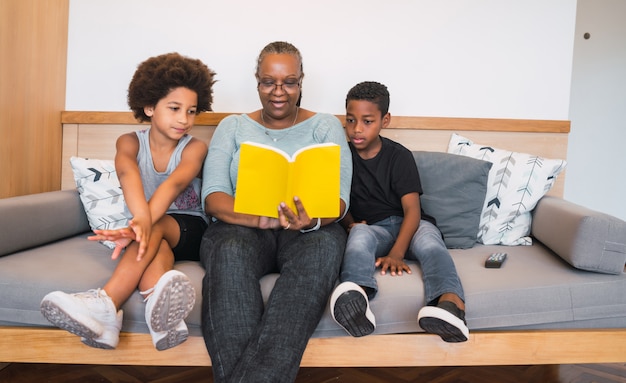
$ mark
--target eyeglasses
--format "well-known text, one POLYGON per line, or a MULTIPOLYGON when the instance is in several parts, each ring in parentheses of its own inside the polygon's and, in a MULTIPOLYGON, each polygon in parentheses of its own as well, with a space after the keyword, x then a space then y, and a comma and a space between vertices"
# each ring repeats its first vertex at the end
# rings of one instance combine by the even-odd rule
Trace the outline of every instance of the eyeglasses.
POLYGON ((300 86, 300 81, 295 79, 291 80, 286 80, 281 85, 272 80, 266 80, 258 82, 258 90, 264 93, 269 93, 273 92, 280 86, 282 90, 288 93, 292 93, 298 90, 300 86))

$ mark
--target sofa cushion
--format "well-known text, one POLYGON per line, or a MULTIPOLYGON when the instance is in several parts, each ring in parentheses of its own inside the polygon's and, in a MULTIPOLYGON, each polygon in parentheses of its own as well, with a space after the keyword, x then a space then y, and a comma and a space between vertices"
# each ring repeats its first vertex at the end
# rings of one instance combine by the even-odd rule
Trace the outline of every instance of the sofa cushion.
POLYGON ((566 165, 566 161, 558 159, 549 159, 530 154, 514 152, 496 148, 483 144, 477 144, 469 139, 453 133, 449 143, 448 152, 490 161, 493 165, 490 171, 486 196, 481 216, 478 240, 484 244, 523 245, 528 245, 532 243, 530 236, 531 224, 532 219, 531 212, 541 197, 547 193, 553 185, 557 177, 566 165))
MULTIPOLYGON (((126 227, 130 216, 125 210, 125 203, 123 193, 115 169, 114 161, 108 160, 89 159, 77 157, 71 157, 70 162, 74 175, 75 182, 92 230, 99 229, 114 229, 126 227)), ((102 241, 103 244, 112 249, 116 246, 111 241, 102 241)))
POLYGON ((626 261, 626 222, 614 217, 575 204, 560 198, 550 197, 544 197, 539 202, 533 214, 532 235, 547 246, 574 267, 584 270, 613 274, 623 274, 626 261))
POLYGON ((423 191, 420 201, 424 212, 434 217, 443 235, 447 248, 470 248, 476 243, 481 213, 486 195, 488 175, 492 165, 490 162, 447 153, 422 151, 414 151, 413 154, 418 168, 423 191))
MULTIPOLYGON (((608 318, 618 327, 626 327, 626 275, 609 275, 582 271, 569 266, 538 241, 531 246, 510 247, 477 245, 470 249, 454 249, 450 250, 464 287, 467 307, 466 317, 470 330, 524 326, 543 328, 551 325, 597 327, 596 320, 604 327, 608 318), (483 260, 490 252, 505 251, 510 255, 501 269, 485 269, 483 260)), ((87 240, 88 233, 0 258, 0 325, 38 325, 51 326, 40 312, 40 299, 53 290, 76 292, 103 286, 110 277, 118 261, 111 261, 109 249, 87 240)), ((370 304, 377 321, 376 334, 412 332, 421 331, 416 319, 418 311, 424 304, 424 284, 419 266, 416 262, 407 261, 413 272, 397 276, 375 274, 380 291, 370 304)), ((175 268, 189 276, 197 293, 196 305, 186 320, 191 335, 200 336, 202 298, 201 289, 204 271, 199 262, 184 261, 175 263, 175 268)), ((136 290, 123 306, 123 331, 148 333, 145 318, 145 302, 136 290)), ((328 305, 313 337, 347 336, 346 332, 333 320, 328 305)), ((278 274, 270 274, 260 280, 263 296, 267 300, 278 274)))
POLYGON ((0 255, 3 256, 21 250, 37 246, 78 234, 89 230, 85 214, 75 189, 66 191, 57 191, 0 199, 0 255))

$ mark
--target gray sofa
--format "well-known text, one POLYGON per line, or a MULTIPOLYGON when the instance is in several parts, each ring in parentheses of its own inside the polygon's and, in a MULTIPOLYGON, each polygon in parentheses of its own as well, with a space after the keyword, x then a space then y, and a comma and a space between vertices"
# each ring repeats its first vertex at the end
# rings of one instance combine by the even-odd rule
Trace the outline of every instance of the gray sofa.
MULTIPOLYGON (((569 263, 576 263, 578 267, 597 268, 605 264, 623 266, 625 261, 626 223, 615 218, 589 210, 555 197, 544 197, 535 210, 532 235, 538 240, 531 246, 486 246, 478 244, 472 248, 451 250, 466 292, 468 325, 471 330, 511 328, 626 328, 626 273, 610 274, 580 270, 569 263), (504 251, 510 255, 501 269, 488 269, 483 266, 488 253, 504 251)), ((89 228, 77 191, 59 191, 0 200, 0 325, 49 326, 39 311, 40 299, 51 290, 80 291, 102 286, 111 274, 116 263, 110 260, 110 249, 88 240, 89 228)), ((412 263, 413 273, 402 277, 378 276, 381 292, 371 303, 378 322, 377 334, 420 331, 415 319, 423 300, 423 291, 419 269, 412 263)), ((124 331, 147 332, 143 314, 145 305, 137 292, 124 306, 124 331)), ((190 276, 199 292, 204 269, 196 262, 181 262, 175 266, 190 276)), ((323 337, 346 335, 327 314, 320 323, 314 336, 323 337)), ((200 299, 187 320, 192 334, 199 335, 200 305, 200 299)), ((262 280, 266 293, 270 291, 275 275, 271 275, 262 280)))
MULTIPOLYGON (((541 199, 533 212, 532 230, 533 244, 529 246, 489 246, 477 244, 470 248, 450 250, 464 286, 467 306, 466 318, 471 333, 560 329, 626 329, 626 275, 623 270, 626 259, 626 222, 554 197, 545 196, 541 199), (508 258, 501 269, 484 268, 485 258, 492 252, 508 252, 508 258)), ((43 296, 53 290, 74 292, 102 286, 111 274, 115 266, 106 247, 86 239, 91 231, 77 190, 65 190, 4 199, 0 201, 0 334, 5 328, 10 336, 42 326, 47 329, 50 325, 40 313, 39 305, 43 296)), ((376 334, 420 333, 416 318, 418 310, 423 304, 423 286, 418 266, 412 263, 413 273, 399 277, 377 275, 381 292, 370 304, 377 320, 376 334)), ((147 333, 144 316, 144 303, 136 292, 124 305, 123 333, 147 333)), ((314 338, 341 337, 354 342, 334 323, 327 310, 315 333, 314 338)), ((202 268, 197 262, 180 262, 174 266, 192 278, 196 291, 201 292, 202 268)), ((200 337, 201 296, 187 320, 191 336, 200 337)), ((78 352, 98 352, 82 345, 77 338, 69 335, 63 343, 75 342, 78 352)), ((277 275, 269 275, 260 281, 266 297, 277 275)), ((0 356, 0 361, 13 361, 11 347, 20 347, 9 342, 0 356)), ((623 343, 616 357, 626 362, 623 343)), ((148 364, 139 359, 130 364, 148 364)), ((123 336, 119 348, 126 348, 123 336)), ((476 347, 479 338, 469 340, 476 347)), ((626 332, 619 331, 622 340, 626 332)), ((182 360, 175 364, 187 364, 182 360)))

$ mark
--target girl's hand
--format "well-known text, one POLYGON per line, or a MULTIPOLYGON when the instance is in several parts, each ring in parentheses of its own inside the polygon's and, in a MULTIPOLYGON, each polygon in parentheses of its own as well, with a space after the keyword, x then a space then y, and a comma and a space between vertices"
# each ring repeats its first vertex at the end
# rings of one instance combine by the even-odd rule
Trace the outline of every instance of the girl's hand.
POLYGON ((152 226, 151 218, 149 214, 145 217, 140 217, 136 216, 129 221, 129 225, 135 235, 135 241, 138 242, 139 246, 137 255, 137 259, 141 259, 145 253, 147 249, 150 238, 152 226))
POLYGON ((114 241, 124 238, 130 238, 131 240, 135 240, 135 233, 131 227, 126 227, 122 228, 109 230, 103 230, 99 229, 92 231, 96 234, 87 238, 90 240, 94 240, 101 241, 101 240, 114 241))
POLYGON ((110 241, 115 243, 115 248, 112 254, 111 258, 114 260, 118 258, 121 253, 136 237, 134 232, 129 226, 124 228, 117 229, 111 230, 94 230, 95 235, 88 237, 88 240, 101 241, 110 241))
POLYGON ((115 243, 115 247, 112 254, 111 259, 114 260, 118 258, 122 251, 123 250, 132 242, 132 239, 128 238, 122 238, 117 240, 113 241, 115 243))

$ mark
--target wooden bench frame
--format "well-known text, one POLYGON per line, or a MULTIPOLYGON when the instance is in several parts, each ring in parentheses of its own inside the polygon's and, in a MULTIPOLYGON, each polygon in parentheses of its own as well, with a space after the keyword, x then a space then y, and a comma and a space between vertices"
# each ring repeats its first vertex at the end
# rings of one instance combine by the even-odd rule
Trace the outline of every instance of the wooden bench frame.
MULTIPOLYGON (((416 366, 517 365, 595 363, 626 363, 626 329, 605 329, 571 330, 558 330, 486 331, 472 331, 468 342, 457 344, 442 342, 438 336, 423 333, 378 335, 363 337, 314 338, 310 340, 302 361, 303 367, 342 367, 369 366, 373 367, 416 366)), ((70 363, 120 365, 160 365, 209 366, 211 362, 201 337, 192 337, 176 348, 160 352, 153 347, 149 334, 121 333, 119 347, 115 350, 101 350, 84 346, 76 337, 62 330, 50 328, 0 326, 0 362, 70 363)), ((393 116, 391 125, 383 134, 404 144, 412 150, 446 151, 451 132, 455 131, 480 143, 522 152, 529 152, 551 158, 567 158, 567 138, 570 128, 569 121, 466 118, 399 117, 393 116)), ((138 129, 138 124, 129 112, 63 112, 62 116, 63 132, 63 172, 62 189, 74 188, 74 184, 68 159, 71 155, 103 159, 113 159, 115 138, 121 133, 138 129)), ((209 140, 215 127, 228 113, 204 113, 197 117, 193 135, 209 140)), ((564 176, 560 176, 550 195, 563 196, 564 176)))
MULTIPOLYGON (((406 334, 372 335, 360 338, 344 337, 311 339, 304 354, 301 365, 305 367, 367 367, 446 366, 570 364, 595 363, 626 363, 626 329, 611 330, 535 330, 513 331, 471 331, 469 341, 462 343, 445 343, 438 336, 427 334, 406 334)), ((156 351, 149 334, 121 333, 119 346, 114 350, 100 350, 83 345, 77 337, 63 330, 46 328, 0 327, 0 336, 3 345, 0 349, 0 362, 20 362, 70 364, 203 366, 210 366, 211 362, 202 337, 191 337, 184 343, 170 350, 156 351)))

